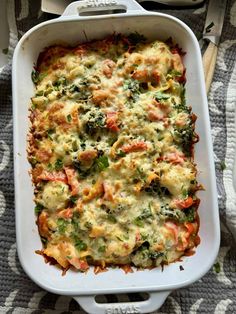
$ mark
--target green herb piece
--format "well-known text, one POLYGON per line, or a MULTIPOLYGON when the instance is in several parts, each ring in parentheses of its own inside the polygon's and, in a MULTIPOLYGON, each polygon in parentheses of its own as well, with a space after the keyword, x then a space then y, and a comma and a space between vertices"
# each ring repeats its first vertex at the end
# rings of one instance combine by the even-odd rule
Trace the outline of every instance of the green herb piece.
POLYGON ((43 205, 42 205, 39 203, 37 203, 34 209, 36 215, 37 214, 41 213, 41 212, 43 209, 44 208, 43 205))
POLYGON ((57 159, 54 165, 55 170, 58 171, 62 169, 63 167, 63 161, 61 159, 57 159))
POLYGON ((86 169, 82 168, 84 167, 82 166, 80 161, 73 161, 73 164, 74 168, 78 171, 79 175, 80 178, 84 178, 88 177, 91 173, 93 167, 86 169))
POLYGON ((108 218, 109 222, 114 223, 118 222, 117 221, 116 217, 112 214, 108 214, 107 216, 107 220, 108 218))
POLYGON ((137 226, 142 227, 143 227, 144 223, 144 220, 148 220, 147 219, 152 217, 153 216, 151 210, 150 206, 149 204, 149 208, 144 209, 142 213, 137 217, 135 218, 134 222, 137 226))
POLYGON ((172 96, 168 94, 165 94, 159 91, 160 92, 155 93, 155 99, 159 101, 162 100, 166 100, 170 98, 172 96))
POLYGON ((186 107, 186 103, 184 99, 182 102, 178 104, 174 104, 174 106, 173 106, 175 110, 177 110, 178 113, 183 112, 190 113, 191 111, 191 110, 187 105, 186 107))
POLYGON ((117 155, 115 156, 120 157, 125 157, 126 155, 126 153, 121 150, 115 154, 117 155))
POLYGON ((108 141, 107 141, 109 145, 109 146, 113 146, 113 145, 117 140, 118 139, 116 135, 115 137, 108 138, 108 141))
POLYGON ((216 263, 215 263, 213 267, 215 272, 218 273, 220 273, 221 269, 220 263, 218 262, 216 263))
POLYGON ((47 135, 50 140, 53 140, 52 136, 55 132, 55 130, 53 129, 48 129, 47 131, 47 135))
POLYGON ((63 232, 64 234, 67 226, 67 222, 66 220, 62 218, 58 218, 57 221, 57 226, 59 233, 63 234, 63 232))
POLYGON ((174 137, 174 142, 181 146, 184 152, 187 157, 191 155, 191 152, 193 144, 196 139, 196 135, 194 131, 194 127, 193 123, 190 123, 181 128, 179 128, 175 126, 173 135, 174 137))
POLYGON ((124 242, 124 241, 121 237, 117 236, 116 237, 119 241, 124 242))
POLYGON ((140 232, 141 238, 143 241, 147 240, 148 236, 147 234, 141 233, 140 232))
POLYGON ((145 178, 146 176, 144 172, 142 171, 144 170, 139 168, 141 167, 137 167, 136 169, 138 174, 141 179, 145 178))
POLYGON ((221 161, 220 163, 220 167, 223 172, 226 168, 226 165, 224 161, 221 161))
POLYGON ((68 255, 68 256, 65 257, 70 260, 71 258, 72 260, 72 257, 68 255))
POLYGON ((195 209, 194 207, 190 207, 184 210, 185 216, 184 221, 189 222, 193 222, 195 219, 195 209))
POLYGON ((125 80, 123 85, 123 89, 125 90, 129 90, 131 93, 130 98, 132 101, 136 101, 138 98, 141 92, 140 89, 140 84, 139 84, 140 82, 136 80, 132 79, 127 79, 129 80, 125 80))
POLYGON ((54 88, 51 87, 47 88, 48 89, 44 92, 44 96, 48 96, 52 91, 53 93, 53 89, 54 88))
POLYGON ((207 34, 208 33, 209 33, 214 25, 215 25, 214 22, 211 22, 206 28, 205 30, 207 34))
POLYGON ((31 73, 31 77, 32 81, 35 85, 40 82, 43 78, 47 76, 47 73, 40 73, 36 70, 33 70, 31 73))
POLYGON ((144 225, 143 220, 142 222, 142 218, 140 218, 139 216, 134 219, 134 224, 140 227, 143 227, 144 225))
POLYGON ((170 194, 169 190, 165 187, 161 186, 160 183, 159 179, 153 179, 150 184, 144 188, 144 191, 147 193, 155 196, 156 195, 160 197, 161 198, 165 197, 170 195, 170 194))
POLYGON ((53 82, 52 86, 53 85, 55 90, 59 90, 62 86, 66 86, 67 85, 67 81, 65 77, 60 77, 59 79, 54 82, 53 82))
POLYGON ((50 162, 47 166, 47 168, 49 171, 53 171, 53 169, 54 169, 52 164, 50 162))
POLYGON ((69 87, 69 92, 74 93, 75 92, 79 92, 80 91, 79 87, 74 84, 69 87))
POLYGON ((191 207, 184 210, 175 209, 171 208, 166 204, 161 206, 161 210, 160 211, 157 215, 158 218, 162 220, 171 219, 177 221, 181 223, 188 222, 192 222, 195 220, 196 212, 195 207, 191 207))
POLYGON ((72 149, 75 153, 78 149, 78 145, 76 140, 73 140, 72 145, 72 149))
POLYGON ((78 217, 74 214, 71 220, 71 224, 73 225, 74 231, 75 233, 79 232, 79 228, 80 230, 79 225, 79 217, 78 217))
POLYGON ((76 204, 78 199, 78 197, 76 196, 71 196, 70 198, 70 202, 74 204, 76 204))
POLYGON ((164 256, 164 253, 162 252, 158 252, 154 251, 156 252, 150 252, 149 251, 148 256, 150 259, 154 259, 154 260, 164 256))
POLYGON ((33 70, 31 73, 31 78, 33 83, 36 84, 39 82, 39 72, 37 70, 33 70))
POLYGON ((43 96, 44 92, 43 90, 38 90, 40 91, 37 91, 35 95, 38 96, 43 96))
POLYGON ((3 50, 2 48, 2 53, 6 55, 8 54, 8 48, 4 48, 3 50))
POLYGON ((103 253, 106 251, 106 246, 104 245, 105 246, 101 246, 98 248, 98 252, 103 253))
POLYGON ((36 157, 34 156, 30 156, 29 161, 31 164, 33 168, 37 163, 38 162, 36 157))
POLYGON ((72 117, 71 114, 68 114, 67 117, 67 121, 70 123, 72 121, 72 117))
POLYGON ((85 125, 85 132, 91 136, 95 135, 97 132, 105 127, 105 116, 102 112, 98 111, 97 110, 96 114, 93 112, 90 113, 88 119, 88 120, 85 125))
POLYGON ((44 246, 48 243, 48 239, 44 237, 41 236, 40 238, 44 246))
POLYGON ((145 36, 141 34, 137 33, 139 32, 135 32, 128 35, 128 40, 131 45, 137 45, 139 43, 144 43, 146 40, 145 36))
POLYGON ((188 192, 189 194, 188 190, 184 189, 182 189, 182 194, 183 198, 187 198, 188 196, 188 192))
POLYGON ((109 167, 109 161, 107 156, 105 155, 101 156, 96 159, 96 164, 99 170, 102 171, 106 168, 109 167))
POLYGON ((87 249, 87 244, 85 243, 81 240, 77 238, 75 242, 75 248, 79 251, 83 251, 87 249))
POLYGON ((167 75, 169 75, 173 77, 179 77, 183 75, 178 71, 174 69, 171 69, 170 72, 169 70, 167 75))

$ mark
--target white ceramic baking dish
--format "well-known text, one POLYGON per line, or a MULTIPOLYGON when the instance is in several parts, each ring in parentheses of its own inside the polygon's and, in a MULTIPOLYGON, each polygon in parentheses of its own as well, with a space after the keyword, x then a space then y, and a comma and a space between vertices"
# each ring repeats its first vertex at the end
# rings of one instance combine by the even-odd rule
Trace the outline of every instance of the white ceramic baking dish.
POLYGON ((60 18, 42 23, 29 30, 20 40, 15 50, 13 61, 13 90, 15 190, 16 226, 18 255, 24 269, 31 279, 44 289, 58 294, 73 296, 85 310, 91 313, 145 313, 153 311, 162 305, 171 290, 183 287, 196 281, 210 269, 217 255, 220 239, 217 197, 213 154, 208 111, 200 49, 197 41, 192 31, 181 21, 168 15, 146 11, 133 0, 80 1, 70 4, 60 18), (45 264, 43 258, 34 252, 42 247, 35 222, 32 184, 28 173, 30 166, 27 160, 26 150, 27 144, 27 134, 29 126, 28 113, 29 98, 34 94, 34 87, 31 81, 31 72, 39 54, 44 48, 50 45, 59 43, 74 44, 97 38, 102 38, 112 33, 129 33, 135 31, 143 34, 149 39, 156 39, 165 40, 171 36, 187 53, 184 58, 184 62, 187 68, 187 78, 186 91, 187 103, 191 105, 198 118, 196 125, 196 130, 200 137, 200 141, 196 146, 195 156, 199 171, 199 180, 204 186, 206 190, 199 193, 201 200, 199 211, 201 223, 200 228, 201 243, 196 250, 196 254, 190 257, 184 257, 182 261, 174 263, 166 267, 162 272, 160 268, 151 270, 137 271, 127 274, 119 269, 111 269, 107 272, 95 275, 92 268, 86 275, 69 270, 65 276, 61 276, 61 272, 56 267, 45 264), (150 297, 147 301, 113 304, 98 304, 94 298, 96 294, 119 293, 128 292, 148 292, 150 297), (121 13, 104 15, 105 11, 114 9, 121 13), (84 16, 92 13, 96 10, 96 16, 84 16), (184 271, 180 271, 179 265, 184 267, 184 271))

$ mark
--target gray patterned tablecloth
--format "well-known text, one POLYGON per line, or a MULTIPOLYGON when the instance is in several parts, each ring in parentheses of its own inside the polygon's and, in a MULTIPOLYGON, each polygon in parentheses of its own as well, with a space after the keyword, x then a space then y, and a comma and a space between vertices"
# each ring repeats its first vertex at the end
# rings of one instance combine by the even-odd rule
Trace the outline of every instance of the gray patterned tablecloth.
MULTIPOLYGON (((161 313, 208 313, 236 313, 236 194, 234 188, 236 181, 234 179, 236 138, 235 129, 236 88, 236 0, 229 0, 226 15, 217 61, 216 71, 209 95, 209 103, 215 158, 220 216, 221 220, 221 245, 218 257, 213 268, 200 280, 188 287, 173 292, 159 311, 161 313)), ((11 83, 11 57, 17 41, 24 33, 34 25, 52 17, 40 11, 40 1, 14 0, 8 0, 8 18, 10 29, 10 43, 8 51, 9 64, 0 69, 0 283, 1 287, 0 300, 0 313, 84 313, 73 299, 68 297, 55 295, 42 290, 29 279, 22 269, 18 260, 16 250, 14 210, 13 161, 12 114, 11 83)), ((180 18, 192 28, 196 35, 200 39, 206 13, 206 5, 197 8, 184 10, 167 10, 162 7, 161 9, 180 18)), ((117 296, 107 295, 109 301, 116 300, 117 296)), ((138 296, 128 295, 131 300, 135 300, 138 296)), ((149 3, 148 8, 153 8, 149 3)))

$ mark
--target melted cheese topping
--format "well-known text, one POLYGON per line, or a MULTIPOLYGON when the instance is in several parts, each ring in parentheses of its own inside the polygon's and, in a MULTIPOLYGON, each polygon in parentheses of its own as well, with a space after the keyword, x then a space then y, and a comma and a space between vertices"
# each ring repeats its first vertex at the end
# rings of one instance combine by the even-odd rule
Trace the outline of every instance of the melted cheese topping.
POLYGON ((32 78, 36 86, 36 92, 32 99, 31 116, 32 127, 30 131, 28 156, 32 166, 32 178, 35 185, 35 197, 39 231, 44 244, 43 254, 54 259, 64 268, 73 266, 82 271, 88 270, 89 264, 97 264, 103 267, 107 264, 127 264, 145 268, 175 261, 199 243, 197 211, 199 203, 196 193, 198 187, 196 179, 196 169, 193 159, 193 144, 198 140, 194 130, 195 117, 185 102, 185 70, 180 49, 172 44, 156 41, 149 43, 135 33, 127 37, 118 35, 70 48, 56 46, 47 48, 39 57, 37 70, 32 72, 32 78))

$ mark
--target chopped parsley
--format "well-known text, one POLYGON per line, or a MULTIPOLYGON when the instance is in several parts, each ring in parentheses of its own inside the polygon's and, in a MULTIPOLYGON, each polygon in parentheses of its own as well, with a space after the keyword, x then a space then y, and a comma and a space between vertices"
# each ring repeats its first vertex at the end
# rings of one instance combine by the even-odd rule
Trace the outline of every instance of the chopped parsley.
POLYGON ((41 213, 44 207, 42 207, 44 206, 39 203, 37 203, 34 209, 35 213, 36 214, 37 214, 41 213))
POLYGON ((181 221, 185 220, 183 221, 189 222, 193 222, 195 219, 195 209, 194 207, 190 207, 184 210, 185 218, 181 221))
POLYGON ((106 250, 106 246, 104 245, 105 246, 100 246, 98 249, 99 254, 100 253, 104 253, 106 250))
POLYGON ((63 167, 63 163, 62 159, 57 159, 54 165, 55 170, 58 171, 62 169, 63 167))
POLYGON ((108 213, 107 216, 108 221, 112 223, 116 223, 117 221, 116 217, 112 214, 110 213, 108 213))
POLYGON ((67 81, 65 77, 64 78, 63 76, 58 79, 59 80, 54 81, 52 85, 53 85, 55 90, 59 90, 62 86, 66 86, 67 85, 67 81))
POLYGON ((153 217, 150 206, 149 207, 149 208, 144 209, 142 213, 137 217, 135 218, 134 223, 135 224, 140 227, 143 227, 144 223, 144 220, 148 220, 146 219, 153 217))
POLYGON ((47 135, 50 140, 54 140, 53 139, 52 135, 56 132, 55 131, 54 129, 48 129, 47 131, 47 135))
POLYGON ((80 239, 76 236, 74 238, 74 242, 75 248, 79 251, 83 251, 87 249, 87 244, 80 239))
POLYGON ((102 171, 108 167, 109 167, 109 161, 107 156, 105 155, 101 156, 96 159, 96 165, 99 171, 102 171))
POLYGON ((42 90, 38 90, 40 91, 37 91, 35 95, 36 97, 39 96, 43 96, 44 95, 44 91, 42 90))
POLYGON ((154 259, 155 260, 159 258, 164 256, 164 253, 163 252, 159 252, 153 251, 154 252, 149 251, 148 256, 150 259, 154 259))
POLYGON ((129 80, 125 80, 123 85, 123 89, 125 90, 129 90, 131 94, 130 97, 131 100, 135 101, 137 100, 140 93, 140 88, 139 81, 132 79, 127 79, 129 80))
POLYGON ((70 86, 69 87, 69 92, 74 93, 75 92, 79 92, 80 90, 78 86, 74 84, 70 86))
POLYGON ((167 76, 175 77, 179 77, 182 76, 181 72, 178 71, 174 69, 170 69, 172 70, 169 70, 167 76))
POLYGON ((180 189, 182 190, 182 194, 183 198, 187 198, 189 194, 189 191, 185 189, 180 189))
POLYGON ((65 233, 68 222, 64 219, 62 218, 58 218, 57 221, 57 226, 59 233, 63 234, 64 233, 65 233))
POLYGON ((128 35, 128 40, 131 45, 137 45, 139 43, 144 43, 146 40, 145 36, 141 34, 137 33, 139 32, 135 32, 128 35))
POLYGON ((192 222, 194 221, 196 216, 196 212, 195 207, 190 207, 186 209, 182 210, 175 208, 170 208, 166 203, 165 205, 161 205, 161 209, 157 214, 157 218, 163 220, 167 220, 169 219, 180 222, 181 223, 188 222, 192 222))
POLYGON ((76 204, 78 199, 78 197, 76 196, 71 196, 70 198, 70 202, 74 204, 76 204))
POLYGON ((72 121, 72 117, 71 114, 68 114, 67 117, 67 121, 70 123, 72 121))
POLYGON ((190 113, 191 111, 191 109, 187 106, 186 105, 185 101, 182 102, 178 104, 174 104, 174 109, 177 110, 178 113, 183 112, 190 113))
POLYGON ((181 128, 175 127, 174 128, 174 140, 177 144, 181 145, 184 152, 187 157, 191 155, 191 150, 194 142, 196 138, 196 135, 194 131, 194 125, 191 123, 190 123, 181 128))
POLYGON ((115 156, 120 157, 125 157, 126 155, 127 154, 123 151, 121 150, 115 154, 117 155, 115 156))
POLYGON ((165 93, 158 91, 160 92, 155 93, 155 99, 159 101, 162 100, 166 100, 170 98, 172 96, 168 94, 165 94, 165 93))
POLYGON ((31 73, 31 77, 32 81, 35 85, 39 83, 43 78, 47 76, 47 73, 40 73, 36 70, 33 70, 31 73))
POLYGON ((169 190, 165 187, 160 185, 160 183, 159 179, 155 179, 151 181, 151 182, 148 186, 144 187, 144 191, 147 193, 155 196, 156 195, 162 198, 162 197, 169 196, 170 194, 169 190))
POLYGON ((98 111, 95 113, 93 112, 89 113, 88 119, 84 126, 85 130, 86 133, 91 136, 95 135, 97 132, 105 127, 105 116, 102 112, 98 111))
POLYGON ((31 78, 33 83, 36 84, 39 82, 39 72, 35 70, 34 69, 31 73, 31 78))

